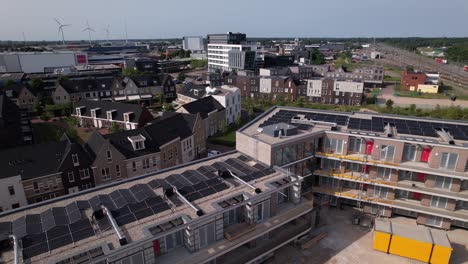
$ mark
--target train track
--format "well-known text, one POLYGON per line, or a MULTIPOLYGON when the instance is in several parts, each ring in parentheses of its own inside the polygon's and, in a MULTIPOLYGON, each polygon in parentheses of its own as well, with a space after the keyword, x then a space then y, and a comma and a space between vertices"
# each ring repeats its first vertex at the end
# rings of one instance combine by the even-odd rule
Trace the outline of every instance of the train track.
POLYGON ((457 83, 468 88, 468 72, 463 71, 463 68, 456 65, 450 64, 441 64, 437 63, 431 59, 422 56, 411 52, 379 43, 380 44, 376 44, 376 50, 384 53, 381 61, 383 64, 387 64, 398 67, 404 68, 408 66, 425 71, 431 71, 440 72, 442 79, 449 80, 453 82, 457 83))

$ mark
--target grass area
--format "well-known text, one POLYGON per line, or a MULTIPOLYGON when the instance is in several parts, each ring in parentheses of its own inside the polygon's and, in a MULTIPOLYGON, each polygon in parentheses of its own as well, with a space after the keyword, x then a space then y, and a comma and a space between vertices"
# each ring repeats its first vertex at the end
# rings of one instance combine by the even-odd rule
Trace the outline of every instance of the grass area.
POLYGON ((34 135, 34 139, 36 143, 45 143, 59 140, 61 136, 65 130, 63 127, 55 123, 33 123, 32 126, 33 131, 34 135))
POLYGON ((216 136, 209 138, 210 143, 214 144, 227 146, 230 147, 234 147, 236 144, 236 130, 238 129, 231 129, 231 130, 224 134, 217 136, 216 136))
POLYGON ((401 77, 400 77, 385 75, 384 77, 384 81, 387 82, 399 82, 401 81, 401 77))

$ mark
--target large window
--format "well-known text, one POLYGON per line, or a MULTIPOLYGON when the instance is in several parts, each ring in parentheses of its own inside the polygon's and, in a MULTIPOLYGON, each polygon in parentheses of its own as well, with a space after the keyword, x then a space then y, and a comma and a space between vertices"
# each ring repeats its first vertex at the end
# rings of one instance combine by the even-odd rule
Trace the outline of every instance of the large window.
POLYGON ((170 234, 164 237, 165 241, 165 252, 169 252, 183 245, 183 235, 182 230, 181 230, 174 233, 170 234))
POLYGON ((448 200, 447 198, 435 196, 432 196, 431 203, 429 204, 433 207, 444 208, 446 208, 448 200))
POLYGON ((90 178, 90 173, 88 168, 84 169, 80 169, 79 171, 80 177, 80 179, 86 179, 90 178))
POLYGON ((349 138, 348 149, 350 152, 359 153, 361 152, 362 140, 363 139, 351 137, 349 138))
POLYGON ((380 155, 380 159, 383 160, 389 161, 393 161, 394 155, 394 146, 386 145, 382 145, 381 148, 380 155))
POLYGON ((223 217, 224 227, 226 227, 234 224, 241 223, 243 220, 242 210, 243 206, 236 208, 223 213, 223 217))
POLYGON ((102 168, 101 171, 102 179, 105 180, 110 180, 111 178, 110 173, 110 169, 108 168, 102 168))
POLYGON ((106 153, 107 160, 108 162, 112 162, 112 155, 111 150, 107 150, 106 153))
POLYGON ((325 147, 327 151, 331 151, 333 153, 341 154, 343 151, 343 141, 342 139, 328 138, 327 138, 325 142, 325 147))
POLYGON ((458 157, 458 154, 454 153, 442 153, 441 158, 440 168, 448 169, 452 170, 456 168, 455 167, 458 157))
POLYGON ((75 166, 79 166, 79 163, 78 154, 72 154, 72 159, 74 167, 75 166))
POLYGON ((449 189, 451 186, 452 179, 447 177, 436 176, 435 182, 435 186, 440 188, 449 189))
POLYGON ((200 244, 200 248, 206 247, 215 241, 215 227, 214 223, 210 223, 208 224, 203 226, 198 229, 199 235, 200 244))
POLYGON ((264 220, 264 219, 269 217, 269 207, 270 205, 269 200, 268 200, 261 203, 257 204, 256 209, 257 222, 260 222, 264 220))
POLYGON ((377 177, 383 179, 387 181, 390 181, 392 170, 391 168, 387 168, 379 167, 377 173, 377 177))
POLYGON ((74 182, 75 180, 74 176, 74 172, 73 171, 69 171, 71 172, 68 172, 68 181, 70 182, 74 182))
POLYGON ((417 146, 409 144, 405 144, 404 146, 403 155, 403 161, 415 161, 416 157, 417 150, 417 146))
POLYGON ((146 158, 142 160, 143 164, 143 169, 148 169, 150 167, 149 158, 146 158))
POLYGON ((375 186, 374 189, 374 196, 384 198, 388 197, 387 196, 387 188, 379 186, 375 186))

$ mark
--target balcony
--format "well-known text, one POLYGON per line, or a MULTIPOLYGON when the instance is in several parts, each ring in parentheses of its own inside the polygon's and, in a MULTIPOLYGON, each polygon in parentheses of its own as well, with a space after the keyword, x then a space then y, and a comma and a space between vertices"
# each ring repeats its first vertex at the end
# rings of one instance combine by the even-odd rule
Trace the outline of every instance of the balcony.
POLYGON ((369 179, 368 174, 346 170, 340 169, 332 169, 330 170, 315 170, 314 173, 316 175, 328 177, 356 182, 360 183, 369 184, 385 187, 402 190, 421 193, 430 195, 434 195, 448 198, 458 200, 468 201, 468 189, 460 192, 452 192, 446 189, 438 188, 429 188, 425 187, 424 183, 406 180, 397 182, 387 181, 383 179, 375 178, 377 179, 369 179))
POLYGON ((400 162, 402 163, 388 161, 384 160, 378 160, 372 159, 372 156, 367 154, 357 153, 341 154, 337 153, 332 150, 328 150, 323 148, 318 150, 316 154, 317 157, 330 158, 337 160, 346 161, 356 162, 367 165, 381 166, 386 167, 393 168, 399 170, 404 170, 416 172, 420 172, 448 177, 455 177, 463 179, 468 179, 466 172, 462 172, 450 171, 448 174, 446 169, 440 168, 429 168, 428 163, 422 162, 410 161, 400 162))
MULTIPOLYGON (((310 222, 307 222, 309 227, 305 229, 303 220, 297 219, 313 210, 313 201, 304 199, 300 204, 294 205, 289 203, 284 206, 278 208, 278 213, 274 216, 269 218, 262 222, 249 227, 249 232, 241 232, 241 234, 235 237, 231 237, 230 240, 224 239, 212 244, 193 253, 188 252, 183 246, 167 254, 161 256, 156 259, 157 263, 169 263, 173 264, 178 263, 203 263, 227 254, 236 249, 241 248, 247 243, 256 239, 272 231, 279 230, 278 235, 278 239, 274 239, 267 243, 279 243, 290 236, 293 237, 295 234, 307 231, 310 226, 310 222), (296 218, 297 225, 289 223, 296 218)), ((249 260, 250 252, 243 252, 242 258, 249 260)), ((264 250, 264 246, 260 246, 257 250, 257 254, 264 250)), ((224 260, 229 262, 229 259, 224 260)), ((237 254, 235 258, 239 257, 237 254)), ((256 256, 255 254, 252 258, 256 256)))

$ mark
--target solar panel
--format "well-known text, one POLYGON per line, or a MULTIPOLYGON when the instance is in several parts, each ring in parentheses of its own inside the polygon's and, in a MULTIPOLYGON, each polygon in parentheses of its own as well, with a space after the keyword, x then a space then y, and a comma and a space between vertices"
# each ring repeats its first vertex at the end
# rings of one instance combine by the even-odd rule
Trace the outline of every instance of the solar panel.
POLYGON ((13 234, 19 239, 27 235, 26 226, 26 217, 24 216, 21 217, 13 221, 13 234))

